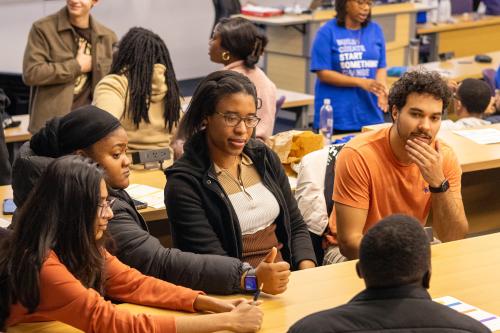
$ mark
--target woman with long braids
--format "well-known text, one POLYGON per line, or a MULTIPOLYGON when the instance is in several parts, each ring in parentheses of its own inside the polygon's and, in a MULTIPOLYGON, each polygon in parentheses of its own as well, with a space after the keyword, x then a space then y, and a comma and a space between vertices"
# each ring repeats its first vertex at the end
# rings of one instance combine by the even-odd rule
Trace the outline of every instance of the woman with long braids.
POLYGON ((209 43, 209 53, 211 61, 215 63, 219 63, 224 65, 224 70, 230 70, 238 72, 248 77, 256 87, 257 91, 257 95, 260 100, 257 114, 261 119, 256 129, 256 137, 264 141, 273 133, 276 111, 276 100, 277 90, 275 85, 256 64, 263 53, 268 40, 264 32, 249 21, 240 17, 226 18, 221 19, 214 29, 212 37, 209 43))
POLYGON ((180 102, 179 89, 169 52, 161 37, 149 30, 138 27, 133 27, 125 34, 119 43, 118 49, 114 57, 110 74, 104 77, 97 85, 94 94, 93 104, 102 109, 109 112, 120 120, 127 133, 129 140, 129 147, 134 150, 153 149, 169 147, 172 142, 172 135, 180 117, 180 102))
POLYGON ((113 216, 112 206, 114 200, 110 199, 102 170, 91 160, 78 155, 69 155, 57 159, 49 165, 22 206, 12 234, 5 237, 0 244, 0 332, 15 324, 48 321, 60 321, 86 332, 104 333, 133 332, 212 332, 229 329, 234 332, 254 332, 259 329, 262 319, 262 311, 245 300, 220 300, 196 291, 144 275, 124 264, 105 250, 104 243, 108 222, 113 216), (105 300, 105 296, 114 300, 183 311, 198 312, 215 312, 205 316, 179 316, 134 314, 116 307, 110 302, 105 300))

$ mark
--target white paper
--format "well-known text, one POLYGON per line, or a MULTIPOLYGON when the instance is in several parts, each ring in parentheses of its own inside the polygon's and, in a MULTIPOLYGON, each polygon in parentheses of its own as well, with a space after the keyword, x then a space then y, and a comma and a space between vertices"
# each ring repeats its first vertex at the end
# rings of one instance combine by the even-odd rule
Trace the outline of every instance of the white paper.
POLYGON ((5 219, 1 218, 0 219, 0 227, 5 228, 7 228, 11 223, 11 222, 5 219))
POLYGON ((500 130, 492 128, 485 128, 487 129, 464 130, 456 130, 452 132, 467 138, 479 144, 491 144, 500 143, 500 130))
POLYGON ((146 202, 148 206, 158 209, 165 208, 164 199, 164 190, 162 189, 146 185, 138 184, 131 184, 126 190, 129 195, 133 198, 140 201, 146 202))
POLYGON ((476 307, 463 302, 453 297, 449 296, 445 296, 443 297, 434 299, 432 300, 436 302, 444 305, 449 307, 474 319, 480 322, 487 327, 492 331, 500 330, 500 318, 497 316, 488 312, 482 310, 476 307))

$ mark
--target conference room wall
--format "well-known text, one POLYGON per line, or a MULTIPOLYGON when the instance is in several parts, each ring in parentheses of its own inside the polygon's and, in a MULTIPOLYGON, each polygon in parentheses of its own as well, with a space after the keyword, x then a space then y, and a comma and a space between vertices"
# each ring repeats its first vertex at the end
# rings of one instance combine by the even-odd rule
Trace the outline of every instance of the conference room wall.
MULTIPOLYGON (((166 42, 170 51, 178 79, 187 79, 201 77, 221 66, 210 63, 208 55, 208 40, 214 17, 213 2, 206 0, 101 0, 92 12, 95 17, 112 29, 121 37, 131 26, 141 26, 151 29, 160 35, 166 42)), ((22 59, 28 33, 32 23, 37 19, 55 12, 65 5, 65 0, 0 0, 0 40, 4 46, 0 55, 0 72, 22 73, 22 59)))

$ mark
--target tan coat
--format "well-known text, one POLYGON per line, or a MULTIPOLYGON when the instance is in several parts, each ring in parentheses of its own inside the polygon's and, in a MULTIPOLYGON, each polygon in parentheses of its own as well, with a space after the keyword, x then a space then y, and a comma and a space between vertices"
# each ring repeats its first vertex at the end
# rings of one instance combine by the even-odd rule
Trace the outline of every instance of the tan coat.
MULTIPOLYGON (((23 61, 23 79, 26 85, 31 86, 29 109, 30 117, 29 132, 34 133, 44 126, 46 121, 55 116, 65 115, 71 111, 75 79, 81 74, 80 66, 76 60, 78 48, 76 40, 77 35, 70 23, 66 6, 58 12, 37 21, 33 24, 29 35, 23 61)), ((93 90, 99 80, 109 72, 111 66, 113 46, 117 41, 116 34, 112 31, 99 23, 91 17, 90 24, 92 31, 92 78, 91 89, 93 90)))
POLYGON ((94 95, 93 104, 98 107, 110 113, 120 120, 127 133, 129 141, 129 148, 136 150, 143 150, 165 148, 170 146, 172 135, 165 126, 164 113, 165 98, 168 88, 165 82, 165 66, 161 64, 155 64, 153 73, 152 84, 152 93, 150 105, 148 112, 150 122, 146 123, 143 119, 137 128, 132 119, 126 116, 125 111, 129 104, 128 95, 128 80, 125 75, 121 75, 111 74, 104 77, 98 84, 95 90, 94 95))

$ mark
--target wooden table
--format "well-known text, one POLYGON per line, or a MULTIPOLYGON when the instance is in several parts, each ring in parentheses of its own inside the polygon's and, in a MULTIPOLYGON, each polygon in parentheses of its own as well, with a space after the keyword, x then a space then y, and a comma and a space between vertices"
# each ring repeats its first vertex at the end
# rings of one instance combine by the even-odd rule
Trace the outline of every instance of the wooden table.
POLYGON ((16 121, 21 121, 20 125, 16 127, 10 128, 4 130, 6 143, 17 142, 22 142, 27 141, 31 138, 31 134, 28 130, 29 120, 29 114, 23 115, 15 115, 11 118, 16 121))
POLYGON ((500 44, 500 16, 485 16, 479 19, 474 19, 474 15, 454 16, 455 23, 426 24, 417 26, 417 35, 429 35, 431 43, 431 61, 438 61, 438 53, 453 52, 456 57, 468 56, 490 52, 499 50, 500 44))
MULTIPOLYGON (((456 58, 445 61, 437 61, 428 63, 420 64, 419 65, 410 67, 409 70, 413 70, 424 69, 430 71, 437 71, 444 77, 458 82, 468 78, 473 78, 480 79, 483 77, 482 72, 485 69, 490 68, 497 69, 500 64, 500 51, 485 53, 492 58, 492 63, 479 63, 474 61, 474 56, 468 56, 456 58)), ((387 80, 389 87, 400 78, 388 77, 387 80)), ((496 47, 500 48, 500 44, 496 47)))
MULTIPOLYGON (((432 275, 430 292, 432 297, 453 296, 464 302, 478 307, 493 314, 500 315, 500 290, 497 285, 500 280, 500 233, 436 245, 432 246, 432 275)), ((355 272, 355 261, 348 262, 301 271, 293 272, 286 292, 278 296, 262 295, 263 304, 261 306, 264 312, 264 321, 260 333, 283 333, 296 321, 311 313, 341 305, 348 301, 357 293, 364 289, 363 282, 357 276, 355 272)), ((60 333, 80 332, 64 324, 56 322, 47 323, 23 324, 9 329, 7 333, 43 332, 60 333)), ((193 315, 128 304, 119 304, 119 308, 128 310, 133 313, 193 315)))
MULTIPOLYGON (((500 144, 481 145, 448 130, 443 130, 439 132, 438 137, 451 147, 454 151, 461 166, 463 172, 462 179, 462 197, 467 218, 469 222, 469 234, 477 234, 496 231, 500 231, 500 144)), ((366 131, 379 129, 392 125, 388 123, 383 124, 373 125, 363 127, 362 131, 366 131)), ((494 124, 483 127, 500 129, 500 124, 494 124)))

